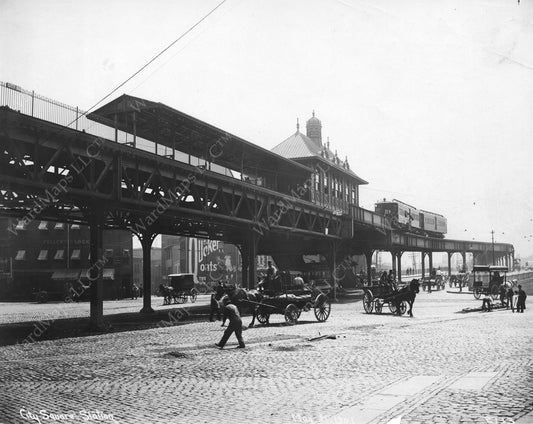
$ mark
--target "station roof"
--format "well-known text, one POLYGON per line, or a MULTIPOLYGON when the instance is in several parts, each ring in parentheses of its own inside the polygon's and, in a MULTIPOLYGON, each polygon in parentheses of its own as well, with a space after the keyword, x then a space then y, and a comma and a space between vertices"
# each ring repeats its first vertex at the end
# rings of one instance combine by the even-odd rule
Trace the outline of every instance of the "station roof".
POLYGON ((298 131, 276 146, 271 150, 273 152, 296 161, 307 162, 311 158, 319 161, 338 170, 342 173, 356 180, 357 184, 369 184, 364 180, 357 175, 348 167, 342 166, 343 161, 335 161, 335 155, 327 146, 319 146, 310 138, 298 130, 298 131))
POLYGON ((258 175, 284 174, 289 177, 300 177, 307 178, 312 171, 307 167, 270 151, 168 106, 164 104, 124 94, 89 114, 87 118, 129 133, 145 139, 203 159, 245 174, 258 175))

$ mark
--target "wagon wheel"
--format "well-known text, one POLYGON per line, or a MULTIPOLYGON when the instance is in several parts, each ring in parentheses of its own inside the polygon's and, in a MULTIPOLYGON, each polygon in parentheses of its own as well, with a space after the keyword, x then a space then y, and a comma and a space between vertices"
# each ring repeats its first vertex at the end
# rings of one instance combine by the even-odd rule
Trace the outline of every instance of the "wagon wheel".
POLYGON ((497 300, 499 296, 499 288, 497 284, 494 284, 491 286, 490 293, 492 300, 497 300))
POLYGON ((178 293, 174 298, 174 303, 185 303, 187 300, 187 296, 182 293, 178 293))
POLYGON ((400 304, 400 311, 399 309, 400 315, 404 315, 406 313, 408 304, 407 303, 406 301, 402 301, 400 304))
POLYGON ((262 305, 257 305, 255 311, 257 320, 262 324, 268 324, 270 315, 267 311, 267 308, 260 306, 262 305))
POLYGON ((374 308, 376 312, 376 313, 381 314, 382 312, 383 303, 381 299, 376 299, 375 302, 374 308))
POLYGON ((318 297, 314 307, 314 313, 316 318, 319 322, 323 322, 327 320, 330 314, 331 309, 331 305, 327 299, 327 296, 323 295, 322 295, 318 297), (323 296, 322 300, 321 296, 323 296))
POLYGON ((474 287, 473 294, 475 298, 476 299, 480 299, 482 292, 482 288, 480 287, 474 287))
POLYGON ((197 289, 192 288, 189 295, 191 303, 195 303, 197 299, 198 293, 197 289))
POLYGON ((293 304, 289 304, 285 309, 284 316, 285 314, 285 319, 287 323, 292 325, 296 324, 296 323, 298 319, 298 313, 299 311, 297 306, 293 304))
POLYGON ((366 313, 371 313, 373 309, 373 305, 374 301, 372 293, 370 290, 365 290, 363 300, 363 306, 366 313))

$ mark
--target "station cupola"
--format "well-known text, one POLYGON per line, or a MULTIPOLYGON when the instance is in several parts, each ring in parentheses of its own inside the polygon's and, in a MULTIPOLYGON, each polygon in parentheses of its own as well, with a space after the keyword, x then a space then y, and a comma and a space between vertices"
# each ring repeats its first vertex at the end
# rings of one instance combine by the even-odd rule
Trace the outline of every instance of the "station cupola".
POLYGON ((319 146, 322 146, 322 136, 321 132, 322 126, 321 121, 315 117, 315 112, 313 109, 312 117, 307 121, 306 126, 307 137, 308 137, 319 146))

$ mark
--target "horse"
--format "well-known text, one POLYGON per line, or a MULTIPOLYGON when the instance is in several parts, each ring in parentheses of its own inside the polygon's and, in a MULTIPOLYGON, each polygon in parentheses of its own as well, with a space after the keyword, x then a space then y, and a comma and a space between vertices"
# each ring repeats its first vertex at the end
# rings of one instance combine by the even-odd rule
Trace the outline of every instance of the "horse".
POLYGON ((164 305, 169 305, 175 297, 174 294, 174 288, 170 286, 165 286, 161 283, 159 286, 159 292, 162 297, 163 295, 164 301, 164 305))
POLYGON ((408 286, 402 288, 392 297, 391 302, 395 305, 398 315, 401 315, 400 307, 402 302, 405 301, 409 304, 409 308, 408 312, 411 318, 413 315, 412 310, 415 298, 417 293, 419 293, 420 283, 418 279, 412 279, 408 286))

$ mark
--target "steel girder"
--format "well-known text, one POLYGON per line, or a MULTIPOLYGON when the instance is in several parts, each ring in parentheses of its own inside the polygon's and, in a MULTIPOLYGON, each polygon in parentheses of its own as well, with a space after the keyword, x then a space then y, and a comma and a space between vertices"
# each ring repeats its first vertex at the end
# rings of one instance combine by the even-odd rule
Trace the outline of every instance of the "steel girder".
POLYGON ((47 219, 87 223, 87 214, 94 209, 107 211, 105 225, 109 228, 128 228, 135 232, 149 231, 160 233, 215 238, 236 242, 248 239, 246 235, 252 230, 267 239, 289 233, 295 238, 331 239, 340 237, 343 221, 329 211, 296 197, 282 194, 195 166, 180 162, 14 112, 3 108, 0 112, 0 194, 0 210, 1 214, 28 219, 47 219))

